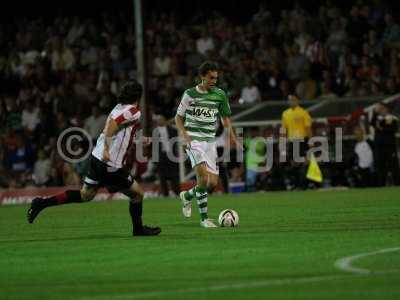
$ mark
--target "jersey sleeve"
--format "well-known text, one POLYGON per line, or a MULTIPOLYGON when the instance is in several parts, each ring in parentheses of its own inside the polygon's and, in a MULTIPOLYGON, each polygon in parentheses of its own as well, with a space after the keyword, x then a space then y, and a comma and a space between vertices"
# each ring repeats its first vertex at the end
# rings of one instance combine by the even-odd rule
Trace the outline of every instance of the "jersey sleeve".
POLYGON ((231 110, 229 104, 228 98, 225 92, 223 91, 222 90, 221 97, 222 97, 222 101, 219 108, 219 113, 221 117, 230 117, 231 115, 231 110))
POLYGON ((132 106, 132 107, 118 115, 114 117, 112 117, 116 122, 119 125, 123 125, 129 123, 137 122, 140 119, 141 113, 137 108, 132 106))
POLYGON ((184 117, 187 109, 189 108, 190 104, 190 96, 186 93, 188 92, 184 92, 183 96, 182 97, 181 101, 177 109, 177 115, 184 117))

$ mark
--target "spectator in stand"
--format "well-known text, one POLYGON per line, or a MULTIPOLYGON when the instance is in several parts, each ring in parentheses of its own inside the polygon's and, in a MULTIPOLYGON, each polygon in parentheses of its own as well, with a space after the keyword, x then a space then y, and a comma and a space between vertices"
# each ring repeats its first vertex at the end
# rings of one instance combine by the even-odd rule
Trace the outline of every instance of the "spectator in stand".
POLYGON ((377 83, 375 84, 379 85, 382 83, 383 77, 382 79, 382 74, 380 66, 378 64, 374 63, 371 68, 369 76, 369 80, 372 82, 377 83))
POLYGON ((363 56, 361 59, 361 63, 356 73, 358 79, 363 80, 367 80, 370 78, 372 69, 369 59, 367 56, 363 56))
POLYGON ((367 43, 368 47, 368 54, 370 58, 374 58, 381 57, 382 55, 382 50, 379 44, 378 36, 377 35, 377 31, 373 29, 370 29, 368 33, 368 39, 367 43))
POLYGON ((382 92, 379 84, 373 81, 370 81, 370 95, 372 96, 379 97, 377 96, 382 96, 383 94, 382 92))
POLYGON ((393 95, 399 92, 399 89, 396 87, 395 80, 393 77, 391 77, 387 79, 386 78, 384 90, 386 95, 393 95))
POLYGON ((67 186, 79 186, 81 181, 81 179, 79 175, 72 164, 64 163, 63 166, 62 173, 63 179, 63 183, 67 186))
POLYGON ((342 96, 347 92, 349 91, 350 86, 350 82, 352 81, 354 77, 354 73, 353 69, 351 65, 347 65, 343 67, 345 68, 344 69, 343 73, 339 73, 336 78, 338 93, 341 97, 342 96))
POLYGON ((347 43, 347 35, 344 29, 344 27, 341 21, 340 20, 336 20, 331 23, 330 35, 329 36, 326 42, 326 46, 330 60, 331 64, 335 67, 337 67, 339 59, 339 56, 344 52, 346 43, 347 43))
POLYGON ((324 81, 321 85, 321 94, 318 98, 318 100, 322 101, 327 100, 333 100, 338 98, 337 96, 332 90, 330 81, 324 81))
POLYGON ((168 76, 171 72, 171 60, 170 56, 166 55, 165 51, 161 50, 160 48, 158 55, 154 58, 153 65, 153 72, 154 76, 159 77, 163 77, 168 76))
POLYGON ((197 39, 196 44, 197 52, 201 54, 202 56, 206 56, 207 52, 210 51, 214 50, 215 46, 213 38, 207 30, 203 28, 201 31, 200 37, 197 39))
POLYGON ((296 89, 296 93, 300 98, 308 100, 312 100, 316 98, 317 92, 317 85, 315 80, 313 80, 310 76, 306 75, 306 77, 297 84, 296 89))
POLYGON ((392 14, 388 13, 384 15, 384 20, 386 25, 384 31, 382 35, 381 43, 382 47, 387 48, 385 49, 398 48, 400 47, 400 26, 395 20, 392 14))
POLYGON ((291 80, 296 83, 307 75, 309 71, 310 66, 306 56, 300 53, 300 49, 298 45, 294 44, 290 49, 289 52, 289 56, 287 66, 287 74, 290 80, 291 80))
POLYGON ((200 53, 196 51, 195 45, 195 41, 193 40, 189 40, 186 46, 185 56, 185 60, 187 65, 188 70, 190 70, 200 65, 203 60, 203 59, 200 53))
POLYGON ((8 96, 5 98, 6 108, 6 128, 9 128, 14 130, 18 130, 22 128, 22 115, 16 104, 16 99, 8 96))
POLYGON ((102 114, 100 108, 97 106, 93 106, 91 116, 86 119, 84 125, 84 129, 88 132, 94 142, 96 140, 102 131, 105 125, 106 119, 107 121, 107 116, 104 114, 102 114))
POLYGON ((91 44, 89 40, 87 38, 83 38, 82 41, 82 49, 80 57, 80 64, 85 67, 87 67, 92 70, 96 70, 99 56, 99 52, 97 47, 95 45, 91 44))
POLYGON ((288 98, 291 93, 291 89, 290 84, 288 80, 284 79, 283 81, 282 79, 279 85, 279 92, 277 96, 278 101, 279 100, 283 100, 288 98))
POLYGON ((241 96, 239 100, 239 103, 244 104, 254 104, 261 101, 261 97, 259 89, 255 83, 254 78, 253 80, 250 76, 246 81, 246 85, 242 88, 241 92, 241 96))
POLYGON ((357 5, 353 5, 350 11, 350 15, 347 24, 346 30, 349 35, 349 42, 350 48, 354 49, 357 51, 362 43, 362 38, 364 34, 369 28, 368 24, 366 24, 365 19, 364 20, 360 14, 360 10, 358 6, 357 5))
POLYGON ((17 132, 16 137, 15 145, 11 146, 8 150, 5 155, 5 164, 7 168, 11 172, 12 176, 15 180, 17 186, 25 186, 29 180, 32 172, 34 158, 33 155, 33 150, 31 145, 27 139, 24 136, 22 132, 17 132))
POLYGON ((72 25, 69 30, 66 39, 66 41, 68 45, 72 45, 76 43, 77 39, 78 40, 84 35, 85 31, 85 25, 80 21, 78 17, 75 17, 72 22, 72 25))
POLYGON ((56 71, 67 71, 73 69, 75 65, 75 57, 73 51, 70 49, 65 41, 61 41, 58 37, 53 40, 53 50, 51 54, 52 69, 56 71))
POLYGON ((35 163, 34 164, 32 177, 33 181, 36 186, 46 186, 49 182, 50 178, 51 166, 51 161, 47 155, 46 155, 45 151, 41 149, 41 150, 38 151, 37 159, 35 163))
POLYGON ((271 99, 275 100, 279 99, 280 92, 279 85, 280 81, 281 81, 283 76, 281 72, 277 63, 272 63, 270 66, 262 62, 257 71, 257 75, 256 76, 258 85, 261 91, 260 91, 264 100, 268 100, 271 99))
POLYGON ((360 86, 360 82, 356 79, 353 79, 348 82, 347 92, 344 95, 344 97, 358 97, 359 95, 360 86))
POLYGON ((36 127, 40 122, 40 117, 39 119, 40 113, 40 109, 37 105, 36 107, 33 101, 28 101, 26 104, 25 108, 22 112, 22 118, 21 124, 22 122, 22 127, 29 132, 33 132, 36 128, 36 127))

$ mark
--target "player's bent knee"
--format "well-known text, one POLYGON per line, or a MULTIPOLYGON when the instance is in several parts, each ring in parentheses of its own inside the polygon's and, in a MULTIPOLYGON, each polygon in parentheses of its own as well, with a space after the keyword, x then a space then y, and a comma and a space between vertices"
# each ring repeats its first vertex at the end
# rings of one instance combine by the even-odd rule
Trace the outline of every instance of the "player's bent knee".
POLYGON ((143 199, 144 195, 144 190, 141 188, 137 189, 135 189, 136 197, 139 198, 143 199))
POLYGON ((82 202, 88 202, 92 200, 94 198, 95 194, 84 192, 85 193, 81 193, 81 196, 82 202))
POLYGON ((139 202, 143 200, 144 196, 144 191, 142 187, 135 181, 134 182, 130 188, 129 191, 130 195, 128 196, 132 199, 134 199, 133 201, 135 202, 139 202))
POLYGON ((82 203, 83 202, 87 202, 92 200, 95 196, 97 191, 95 190, 82 188, 80 192, 81 194, 82 203))
POLYGON ((217 187, 218 181, 213 180, 209 182, 208 189, 210 192, 215 191, 213 190, 217 187))
POLYGON ((210 189, 214 190, 217 186, 217 182, 216 181, 212 181, 214 182, 210 183, 210 187, 209 185, 210 189))
POLYGON ((198 185, 202 187, 207 187, 208 185, 208 179, 207 175, 205 176, 199 176, 198 179, 198 185))
POLYGON ((143 191, 139 192, 135 192, 134 197, 130 199, 133 199, 133 202, 139 202, 143 201, 144 196, 144 192, 143 191))

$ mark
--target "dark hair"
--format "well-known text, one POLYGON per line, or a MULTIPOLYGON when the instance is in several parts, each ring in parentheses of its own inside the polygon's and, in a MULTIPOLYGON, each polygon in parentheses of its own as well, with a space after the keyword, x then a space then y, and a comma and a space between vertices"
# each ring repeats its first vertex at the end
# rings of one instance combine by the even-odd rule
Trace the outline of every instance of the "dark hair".
POLYGON ((200 65, 198 69, 199 75, 203 76, 207 74, 210 71, 216 71, 218 70, 218 66, 215 62, 209 61, 205 61, 200 65))
POLYGON ((390 107, 389 107, 388 103, 382 101, 378 103, 385 108, 389 111, 390 111, 390 107))
POLYGON ((142 96, 143 88, 141 84, 135 80, 130 80, 125 83, 121 88, 119 93, 117 97, 118 102, 124 104, 128 104, 136 102, 138 102, 141 96, 142 96))

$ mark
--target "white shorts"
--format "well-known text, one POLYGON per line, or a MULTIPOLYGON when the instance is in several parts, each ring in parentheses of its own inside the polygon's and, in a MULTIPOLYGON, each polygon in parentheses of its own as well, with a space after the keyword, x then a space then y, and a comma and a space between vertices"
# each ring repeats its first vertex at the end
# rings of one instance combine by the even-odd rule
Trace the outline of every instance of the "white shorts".
POLYGON ((219 171, 217 163, 217 157, 216 142, 197 141, 195 140, 191 142, 190 147, 185 150, 190 159, 192 167, 193 168, 200 163, 205 162, 207 167, 207 170, 212 173, 218 175, 219 171))

